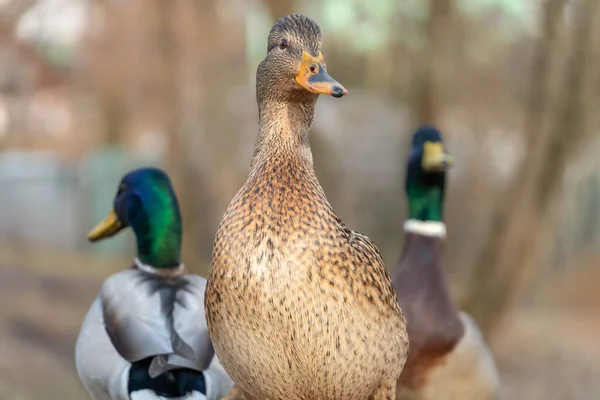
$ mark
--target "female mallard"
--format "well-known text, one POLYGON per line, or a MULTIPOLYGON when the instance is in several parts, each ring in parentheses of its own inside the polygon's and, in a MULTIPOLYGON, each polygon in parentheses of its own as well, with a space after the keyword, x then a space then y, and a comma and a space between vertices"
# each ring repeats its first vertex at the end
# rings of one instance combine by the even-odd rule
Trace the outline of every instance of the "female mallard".
POLYGON ((465 312, 459 312, 451 300, 445 283, 442 262, 442 247, 447 229, 442 221, 446 170, 453 165, 452 158, 445 151, 441 135, 434 127, 424 126, 414 134, 413 146, 408 165, 406 183, 410 218, 404 225, 406 236, 403 254, 397 267, 393 272, 392 279, 400 305, 406 314, 411 345, 406 364, 398 383, 398 399, 409 400, 443 400, 450 399, 473 400, 489 400, 498 398, 499 377, 491 354, 475 322, 465 312))
POLYGON ((328 75, 322 53, 321 34, 318 25, 306 16, 291 15, 278 19, 268 35, 268 54, 257 70, 257 98, 259 113, 259 131, 248 179, 227 208, 216 234, 211 271, 208 279, 205 303, 210 334, 217 354, 224 367, 248 399, 394 399, 398 379, 407 354, 408 342, 404 318, 396 300, 396 295, 379 252, 370 239, 346 227, 331 208, 315 175, 308 138, 319 93, 340 97, 347 93, 345 88, 328 75))
POLYGON ((89 241, 96 241, 112 236, 130 225, 137 239, 138 254, 132 268, 113 275, 104 282, 100 294, 93 303, 83 323, 76 346, 76 365, 80 378, 92 398, 96 400, 205 399, 218 399, 228 392, 233 384, 216 359, 206 324, 203 304, 204 298, 205 280, 199 276, 187 274, 180 258, 182 228, 177 200, 168 177, 163 171, 152 168, 143 168, 129 173, 122 179, 110 215, 90 232, 89 241))

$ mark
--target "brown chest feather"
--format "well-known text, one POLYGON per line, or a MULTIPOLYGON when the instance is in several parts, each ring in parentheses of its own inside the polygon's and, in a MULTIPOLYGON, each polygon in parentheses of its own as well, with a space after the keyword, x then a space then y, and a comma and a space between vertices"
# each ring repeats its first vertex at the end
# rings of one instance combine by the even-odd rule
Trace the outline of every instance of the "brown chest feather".
POLYGON ((442 239, 407 233, 404 252, 398 265, 393 273, 393 283, 398 296, 398 301, 406 317, 410 343, 408 358, 399 383, 408 387, 414 388, 424 384, 427 372, 439 363, 444 362, 444 357, 453 350, 464 334, 464 327, 459 317, 457 309, 450 297, 443 273, 441 260, 442 246, 442 239))
POLYGON ((336 291, 342 296, 350 296, 371 312, 375 309, 382 314, 399 314, 390 278, 379 252, 370 239, 347 228, 337 216, 327 201, 311 167, 276 158, 253 175, 234 199, 226 212, 216 237, 213 258, 213 268, 224 274, 227 268, 246 268, 250 279, 254 265, 265 263, 270 268, 277 263, 280 267, 287 263, 304 268, 308 281, 318 283, 336 291))

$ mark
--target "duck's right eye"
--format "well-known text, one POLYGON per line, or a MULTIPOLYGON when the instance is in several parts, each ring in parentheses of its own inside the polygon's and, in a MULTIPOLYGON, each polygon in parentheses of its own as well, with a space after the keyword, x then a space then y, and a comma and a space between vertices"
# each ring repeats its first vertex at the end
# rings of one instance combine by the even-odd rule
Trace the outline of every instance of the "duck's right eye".
POLYGON ((286 39, 282 39, 279 45, 279 48, 283 50, 287 48, 288 47, 288 43, 286 39))

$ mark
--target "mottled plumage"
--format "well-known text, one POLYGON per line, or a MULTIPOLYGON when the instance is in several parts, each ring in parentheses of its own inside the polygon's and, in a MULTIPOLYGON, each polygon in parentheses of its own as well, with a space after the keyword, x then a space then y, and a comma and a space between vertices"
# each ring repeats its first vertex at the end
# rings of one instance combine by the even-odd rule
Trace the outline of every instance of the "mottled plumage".
POLYGON ((398 295, 398 301, 406 316, 411 344, 406 364, 398 383, 397 400, 495 400, 498 395, 499 380, 492 356, 475 322, 466 314, 459 311, 451 299, 444 276, 442 259, 443 241, 446 235, 446 229, 442 220, 446 170, 453 164, 452 159, 445 151, 441 135, 434 127, 424 126, 415 133, 407 171, 406 187, 410 218, 405 224, 406 235, 403 253, 398 265, 392 274, 393 283, 398 295))
POLYGON ((177 201, 169 180, 164 172, 150 167, 128 173, 120 183, 112 213, 90 233, 90 240, 95 241, 111 236, 129 226, 135 231, 138 248, 138 254, 132 267, 109 277, 103 284, 99 295, 92 305, 83 323, 76 345, 76 366, 82 382, 94 400, 182 399, 195 400, 221 398, 233 384, 216 359, 209 335, 204 312, 204 294, 206 282, 203 278, 187 273, 179 258, 181 242, 181 223, 177 201))
POLYGON ((405 322, 381 256, 370 239, 346 227, 333 211, 315 175, 308 137, 318 93, 345 94, 345 89, 326 74, 322 60, 320 29, 306 16, 295 15, 281 18, 271 30, 267 57, 257 69, 257 98, 259 109, 259 133, 248 179, 227 208, 215 237, 212 267, 208 282, 205 302, 211 337, 223 366, 249 399, 394 399, 396 381, 405 361, 408 345, 405 322), (309 60, 316 69, 308 68, 304 60, 309 60))

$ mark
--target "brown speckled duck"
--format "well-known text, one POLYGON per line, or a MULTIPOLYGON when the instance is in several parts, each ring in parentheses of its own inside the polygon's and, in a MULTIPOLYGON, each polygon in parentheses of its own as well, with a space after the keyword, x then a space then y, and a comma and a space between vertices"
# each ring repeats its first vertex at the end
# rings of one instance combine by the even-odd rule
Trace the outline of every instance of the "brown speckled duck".
POLYGON ((369 238, 346 227, 333 211, 315 175, 308 137, 319 93, 341 98, 347 90, 328 75, 322 53, 321 32, 317 24, 305 15, 291 15, 279 19, 269 32, 267 57, 257 68, 256 93, 259 111, 259 133, 247 180, 227 208, 216 234, 211 271, 207 285, 205 304, 210 332, 216 352, 225 369, 248 400, 305 399, 390 400, 395 398, 396 384, 407 354, 408 344, 405 321, 379 251, 369 238))
POLYGON ((498 398, 499 379, 492 355, 487 346, 478 327, 469 315, 458 310, 450 298, 443 273, 442 252, 446 229, 443 219, 443 206, 446 170, 453 165, 452 158, 446 153, 441 135, 437 129, 431 126, 423 126, 414 134, 412 150, 408 164, 406 183, 410 218, 404 225, 406 236, 403 254, 398 265, 391 275, 398 297, 399 303, 406 315, 411 343, 408 359, 398 383, 397 400, 490 400, 498 398))

